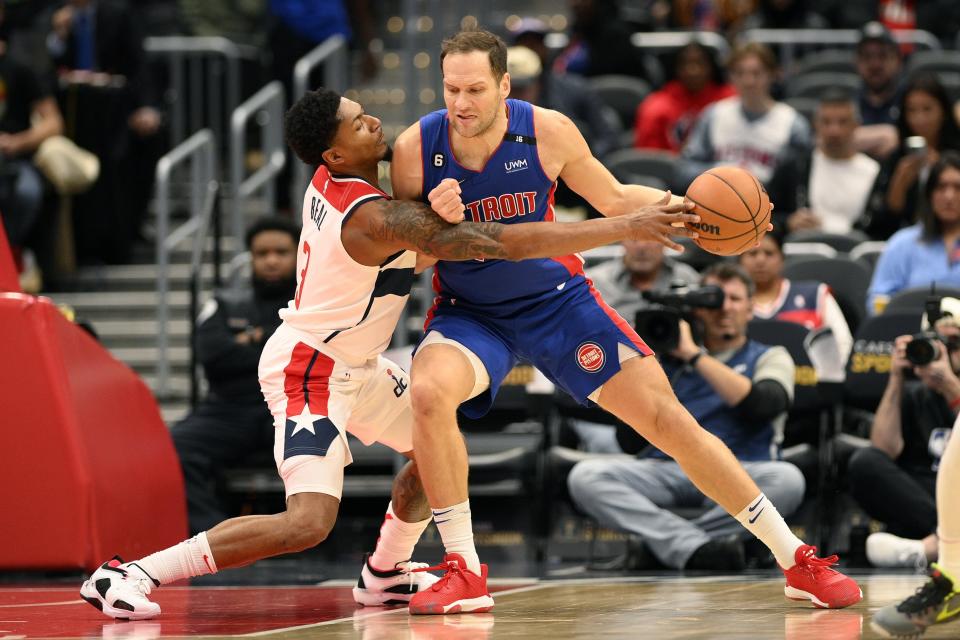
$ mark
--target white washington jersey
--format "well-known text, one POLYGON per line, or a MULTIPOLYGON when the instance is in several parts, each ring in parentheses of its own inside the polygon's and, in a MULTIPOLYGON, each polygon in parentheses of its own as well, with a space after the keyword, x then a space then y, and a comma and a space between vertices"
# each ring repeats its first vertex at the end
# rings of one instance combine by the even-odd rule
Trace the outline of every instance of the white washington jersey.
POLYGON ((285 323, 293 328, 310 334, 329 351, 350 362, 358 363, 377 356, 388 346, 413 283, 416 254, 411 251, 401 251, 389 257, 379 266, 372 267, 359 264, 348 254, 341 241, 341 227, 361 204, 390 196, 359 177, 331 175, 326 166, 320 165, 305 193, 297 265, 297 287, 294 299, 279 313, 285 323))

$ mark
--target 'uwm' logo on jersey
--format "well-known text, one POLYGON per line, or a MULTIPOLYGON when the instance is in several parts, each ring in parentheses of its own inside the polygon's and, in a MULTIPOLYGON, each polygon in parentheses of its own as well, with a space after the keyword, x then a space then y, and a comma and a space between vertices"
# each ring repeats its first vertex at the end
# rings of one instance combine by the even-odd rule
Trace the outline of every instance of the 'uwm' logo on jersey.
POLYGON ((504 193, 498 197, 487 197, 469 203, 465 205, 472 222, 500 220, 526 215, 535 212, 537 192, 504 193))

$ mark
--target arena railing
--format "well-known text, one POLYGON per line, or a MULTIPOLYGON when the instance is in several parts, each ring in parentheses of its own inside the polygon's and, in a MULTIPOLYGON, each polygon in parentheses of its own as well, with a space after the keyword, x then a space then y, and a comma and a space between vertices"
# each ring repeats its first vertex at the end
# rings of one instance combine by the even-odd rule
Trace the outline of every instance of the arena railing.
POLYGON ((273 80, 236 108, 231 116, 229 158, 230 181, 232 189, 231 218, 230 232, 234 237, 239 248, 243 245, 246 209, 254 194, 262 192, 265 209, 259 213, 272 215, 276 213, 275 185, 277 176, 285 167, 286 157, 282 126, 286 102, 282 83, 273 80), (247 129, 252 119, 260 128, 259 144, 265 162, 249 176, 245 176, 245 161, 252 148, 247 145, 247 129))
POLYGON ((719 33, 704 31, 700 32, 686 31, 666 31, 664 32, 636 32, 631 37, 631 44, 635 47, 656 54, 675 51, 693 42, 698 43, 714 51, 718 61, 722 64, 728 55, 730 50, 729 42, 719 33))
POLYGON ((241 60, 244 56, 244 48, 224 37, 161 36, 145 38, 144 48, 151 56, 166 58, 170 75, 170 85, 169 92, 171 145, 177 145, 192 132, 208 126, 219 137, 226 133, 224 126, 225 114, 231 113, 240 102, 241 90, 241 60))
MULTIPOLYGON (((215 137, 210 129, 204 129, 197 132, 159 159, 156 168, 156 225, 157 295, 157 355, 155 395, 159 398, 166 398, 170 373, 168 324, 169 320, 170 258, 172 251, 186 239, 194 235, 196 252, 196 234, 208 224, 217 194, 217 149, 215 137), (190 171, 188 208, 189 217, 187 221, 175 229, 169 230, 172 206, 172 173, 187 165, 190 171)), ((214 238, 215 264, 220 264, 219 247, 219 238, 214 238)))
MULTIPOLYGON (((340 34, 330 37, 296 62, 293 74, 293 101, 295 102, 308 91, 311 74, 319 65, 323 64, 323 87, 342 93, 347 89, 347 65, 348 59, 347 40, 340 34)), ((295 158, 290 158, 293 163, 293 179, 291 185, 291 203, 301 203, 308 179, 310 168, 295 158)))
MULTIPOLYGON (((861 32, 855 29, 822 30, 818 29, 749 29, 740 34, 739 40, 743 42, 758 42, 779 49, 781 67, 787 74, 791 73, 798 55, 810 49, 855 47, 860 38, 861 32)), ((894 38, 902 44, 908 44, 920 49, 937 50, 942 48, 939 39, 931 33, 923 30, 904 30, 893 32, 894 38)))

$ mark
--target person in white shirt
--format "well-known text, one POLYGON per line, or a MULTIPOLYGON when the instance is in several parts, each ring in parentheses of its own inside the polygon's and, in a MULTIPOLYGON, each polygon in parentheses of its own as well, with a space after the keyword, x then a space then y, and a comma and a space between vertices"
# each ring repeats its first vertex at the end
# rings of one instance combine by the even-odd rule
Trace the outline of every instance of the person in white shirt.
POLYGON ((815 230, 838 234, 850 233, 863 214, 880 168, 875 160, 855 149, 855 133, 861 121, 858 107, 853 96, 837 88, 825 93, 819 103, 814 120, 816 147, 810 154, 797 156, 779 167, 769 187, 771 198, 776 198, 778 215, 788 231, 815 230))

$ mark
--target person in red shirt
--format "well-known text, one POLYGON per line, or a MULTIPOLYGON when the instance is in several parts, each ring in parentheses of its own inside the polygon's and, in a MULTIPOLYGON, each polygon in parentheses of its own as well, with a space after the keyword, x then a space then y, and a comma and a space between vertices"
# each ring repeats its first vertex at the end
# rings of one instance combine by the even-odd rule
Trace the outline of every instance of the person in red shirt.
POLYGON ((707 105, 735 94, 734 88, 723 81, 720 68, 709 49, 694 40, 682 48, 677 53, 674 67, 675 77, 661 89, 652 93, 640 103, 637 110, 634 147, 648 149, 664 149, 678 154, 701 112, 707 105))

